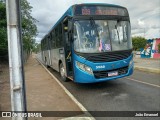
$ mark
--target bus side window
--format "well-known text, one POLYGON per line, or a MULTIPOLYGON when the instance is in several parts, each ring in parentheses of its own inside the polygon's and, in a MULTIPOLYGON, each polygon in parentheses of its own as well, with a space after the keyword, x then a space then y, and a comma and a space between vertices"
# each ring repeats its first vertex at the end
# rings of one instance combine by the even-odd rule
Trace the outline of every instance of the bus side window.
MULTIPOLYGON (((73 37, 74 41, 74 48, 79 49, 80 45, 79 38, 80 37, 77 32, 77 27, 74 23, 74 39, 73 37)), ((81 37, 82 37, 82 36, 81 35, 81 37)))
POLYGON ((51 44, 53 50, 55 47, 55 31, 52 31, 52 46, 51 44))
POLYGON ((47 38, 47 50, 50 50, 51 44, 50 45, 51 40, 50 42, 51 38, 50 34, 47 38))
POLYGON ((60 42, 59 40, 59 46, 62 47, 63 47, 63 43, 62 30, 62 24, 60 22, 59 27, 59 38, 60 42))
POLYGON ((58 29, 56 27, 55 32, 55 48, 58 48, 58 29))
POLYGON ((56 47, 58 48, 63 46, 62 32, 62 24, 61 23, 57 26, 56 31, 56 47))

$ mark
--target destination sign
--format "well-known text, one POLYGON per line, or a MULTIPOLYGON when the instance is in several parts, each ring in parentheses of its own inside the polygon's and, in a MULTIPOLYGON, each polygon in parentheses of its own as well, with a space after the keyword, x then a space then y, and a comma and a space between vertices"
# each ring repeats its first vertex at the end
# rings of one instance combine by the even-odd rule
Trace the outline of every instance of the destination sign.
POLYGON ((124 16, 128 16, 128 13, 126 9, 122 8, 111 7, 99 6, 84 6, 80 5, 82 6, 76 6, 75 11, 75 15, 115 15, 124 16))
POLYGON ((91 9, 83 8, 82 11, 82 15, 118 15, 118 11, 116 10, 111 10, 105 9, 107 10, 102 10, 98 9, 100 10, 95 10, 93 14, 93 10, 91 9))

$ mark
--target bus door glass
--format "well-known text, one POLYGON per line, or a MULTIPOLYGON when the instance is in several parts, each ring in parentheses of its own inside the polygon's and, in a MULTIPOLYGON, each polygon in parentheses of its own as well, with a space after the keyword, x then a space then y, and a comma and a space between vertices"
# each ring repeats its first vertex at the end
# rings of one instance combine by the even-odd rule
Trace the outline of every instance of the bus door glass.
POLYGON ((68 20, 67 20, 63 22, 63 30, 64 40, 65 58, 66 68, 66 72, 67 76, 72 76, 72 63, 71 60, 72 62, 71 53, 71 42, 70 38, 71 40, 71 35, 72 31, 68 29, 68 20))

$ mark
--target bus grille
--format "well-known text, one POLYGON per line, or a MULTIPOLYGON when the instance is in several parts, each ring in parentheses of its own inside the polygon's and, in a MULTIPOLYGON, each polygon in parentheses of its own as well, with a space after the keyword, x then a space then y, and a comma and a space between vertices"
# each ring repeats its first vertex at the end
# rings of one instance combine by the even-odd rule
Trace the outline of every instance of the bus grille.
POLYGON ((89 56, 87 59, 88 61, 97 62, 109 62, 121 60, 128 58, 131 54, 131 51, 126 51, 122 52, 108 52, 100 54, 98 54, 93 56, 89 56))
POLYGON ((127 66, 125 67, 124 67, 112 70, 102 71, 93 71, 94 75, 96 79, 105 78, 109 77, 108 76, 108 73, 113 71, 117 71, 118 73, 118 75, 122 75, 127 73, 128 71, 128 66, 127 66))

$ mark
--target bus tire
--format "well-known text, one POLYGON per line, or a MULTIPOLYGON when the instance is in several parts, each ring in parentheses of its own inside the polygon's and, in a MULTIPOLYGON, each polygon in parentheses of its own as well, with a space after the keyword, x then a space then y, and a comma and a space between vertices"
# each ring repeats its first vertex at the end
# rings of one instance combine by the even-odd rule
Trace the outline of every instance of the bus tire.
POLYGON ((65 75, 65 71, 64 67, 62 63, 60 63, 59 70, 61 78, 65 83, 66 81, 67 83, 68 79, 65 75))

